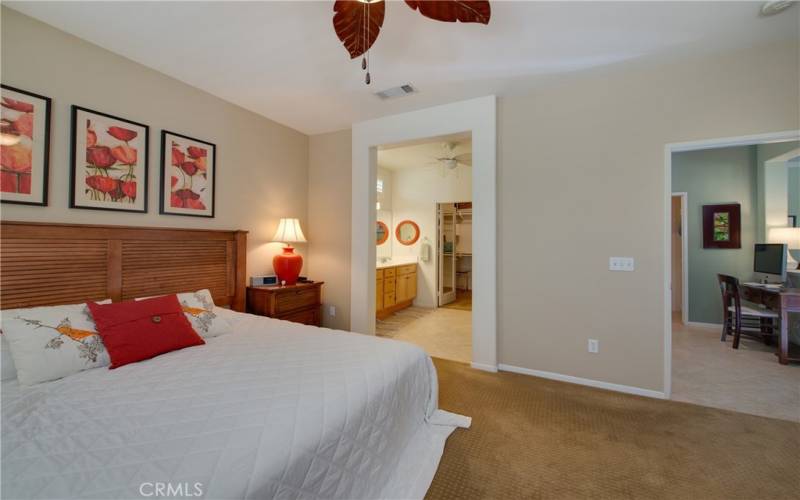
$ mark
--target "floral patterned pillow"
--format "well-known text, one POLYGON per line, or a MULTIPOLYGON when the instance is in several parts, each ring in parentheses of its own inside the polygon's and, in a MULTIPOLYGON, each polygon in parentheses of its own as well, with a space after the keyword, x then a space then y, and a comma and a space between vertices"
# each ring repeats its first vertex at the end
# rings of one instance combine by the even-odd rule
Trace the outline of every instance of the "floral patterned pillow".
POLYGON ((176 294, 183 309, 184 313, 191 323, 196 332, 203 338, 211 338, 226 333, 230 330, 230 323, 225 319, 215 313, 215 306, 210 291, 205 289, 196 292, 176 294))
POLYGON ((20 385, 29 385, 56 379, 91 368, 106 366, 110 363, 108 354, 97 331, 86 304, 69 305, 3 310, 0 320, 4 337, 8 342, 20 385))
MULTIPOLYGON (((191 323, 195 331, 203 338, 211 338, 226 333, 230 330, 230 323, 215 312, 215 307, 211 293, 207 288, 196 292, 178 293, 177 297, 187 318, 191 323)), ((139 297, 134 300, 144 300, 151 297, 139 297)))

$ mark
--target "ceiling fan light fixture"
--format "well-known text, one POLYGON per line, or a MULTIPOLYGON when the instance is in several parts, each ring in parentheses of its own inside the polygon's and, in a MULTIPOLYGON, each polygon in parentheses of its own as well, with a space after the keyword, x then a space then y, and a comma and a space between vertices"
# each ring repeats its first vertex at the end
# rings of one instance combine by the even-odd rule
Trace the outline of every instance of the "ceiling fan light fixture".
POLYGON ((797 2, 793 0, 776 0, 772 1, 768 1, 763 4, 760 11, 760 16, 765 17, 770 16, 778 14, 791 7, 791 6, 797 2))
MULTIPOLYGON (((372 82, 369 70, 369 51, 377 39, 384 20, 386 0, 335 0, 333 7, 333 25, 335 32, 352 59, 362 56, 362 70, 366 71, 365 82, 368 86, 372 82)), ((488 0, 439 0, 435 1, 413 0, 405 0, 406 5, 424 16, 437 21, 488 24, 491 16, 491 8, 488 0)))

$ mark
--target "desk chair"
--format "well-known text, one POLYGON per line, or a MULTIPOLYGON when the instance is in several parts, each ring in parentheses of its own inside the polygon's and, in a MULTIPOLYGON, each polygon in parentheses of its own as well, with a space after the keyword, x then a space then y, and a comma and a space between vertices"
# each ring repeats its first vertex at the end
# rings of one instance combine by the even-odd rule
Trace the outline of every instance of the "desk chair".
POLYGON ((721 341, 725 342, 728 335, 733 334, 733 348, 738 349, 741 335, 743 334, 761 339, 767 344, 776 336, 779 314, 771 310, 754 308, 741 304, 739 280, 733 276, 718 274, 718 281, 721 288, 724 320, 721 341))

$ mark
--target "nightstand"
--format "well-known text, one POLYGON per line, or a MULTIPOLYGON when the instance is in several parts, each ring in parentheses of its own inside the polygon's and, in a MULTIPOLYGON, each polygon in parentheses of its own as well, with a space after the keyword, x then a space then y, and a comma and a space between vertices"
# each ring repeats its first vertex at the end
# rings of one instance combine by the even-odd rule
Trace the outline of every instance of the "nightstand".
POLYGON ((311 325, 321 326, 321 289, 324 282, 315 282, 313 283, 299 283, 289 286, 253 287, 247 287, 247 312, 254 314, 311 325))

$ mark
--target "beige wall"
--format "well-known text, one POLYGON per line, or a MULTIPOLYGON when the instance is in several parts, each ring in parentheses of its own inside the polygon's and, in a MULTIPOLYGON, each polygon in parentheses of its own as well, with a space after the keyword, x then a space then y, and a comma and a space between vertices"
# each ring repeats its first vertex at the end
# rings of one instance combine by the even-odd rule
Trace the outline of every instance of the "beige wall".
POLYGON ((323 292, 323 325, 331 328, 350 329, 350 317, 351 185, 351 130, 310 136, 309 168, 308 235, 309 245, 309 274, 313 279, 325 281, 323 292), (331 305, 336 306, 336 316, 332 317, 329 310, 331 305))
POLYGON ((307 223, 308 159, 308 137, 300 133, 84 41, 4 7, 2 11, 2 44, 1 67, 3 83, 53 98, 52 116, 49 206, 44 208, 4 204, 1 211, 3 220, 14 220, 249 230, 248 274, 271 272, 271 257, 280 247, 269 243, 280 217, 300 217, 302 225, 307 223), (72 103, 150 125, 149 166, 150 167, 148 214, 130 214, 68 208, 69 136, 70 107, 72 103), (159 150, 161 128, 212 142, 217 145, 216 217, 212 219, 158 215, 159 150))
POLYGON ((792 43, 652 67, 644 66, 565 77, 525 96, 501 98, 499 112, 499 340, 499 359, 506 364, 656 390, 664 387, 663 360, 665 235, 665 201, 664 148, 667 143, 779 131, 800 128, 798 113, 799 72, 797 43, 792 43), (633 256, 636 260, 636 272, 608 272, 609 256, 633 256), (600 339, 600 353, 587 352, 587 338, 600 339))
MULTIPOLYGON (((798 53, 796 43, 656 65, 641 64, 573 74, 554 80, 526 94, 499 98, 498 222, 498 359, 503 364, 660 391, 664 390, 664 319, 665 195, 664 148, 667 143, 762 133, 800 128, 798 53), (609 273, 609 256, 632 256, 637 260, 635 273, 609 273), (600 339, 600 353, 587 353, 587 338, 600 339)), ((310 178, 312 192, 334 177, 344 186, 349 182, 350 169, 344 162, 329 164, 324 176, 310 178)), ((328 290, 325 299, 345 304, 350 292, 328 290)), ((342 151, 350 147, 350 135, 343 131, 340 136, 342 151)), ((344 213, 350 198, 343 193, 336 198, 344 213)))

